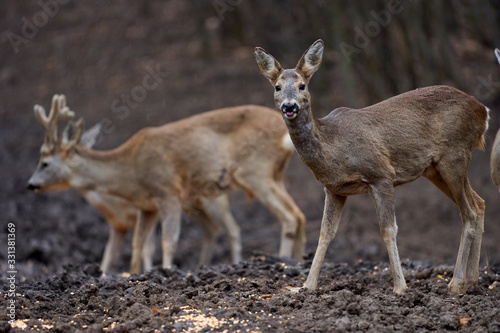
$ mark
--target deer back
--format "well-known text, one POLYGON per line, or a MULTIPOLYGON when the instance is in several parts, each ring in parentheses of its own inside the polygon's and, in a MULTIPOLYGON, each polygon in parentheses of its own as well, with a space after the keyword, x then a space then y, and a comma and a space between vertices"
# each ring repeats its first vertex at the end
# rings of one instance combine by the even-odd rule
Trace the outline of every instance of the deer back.
POLYGON ((307 156, 312 153, 299 151, 318 178, 325 181, 332 177, 331 169, 339 171, 337 178, 355 183, 367 183, 369 179, 385 178, 394 180, 395 185, 411 181, 422 175, 430 164, 438 162, 443 155, 455 152, 459 155, 465 152, 470 155, 475 147, 484 149, 484 138, 488 117, 487 108, 472 97, 456 89, 446 86, 434 86, 414 90, 388 99, 374 105, 360 109, 338 108, 325 117, 317 120, 318 124, 316 133, 318 148, 322 153, 315 152, 309 164, 307 156))
POLYGON ((284 139, 288 136, 285 125, 277 112, 269 108, 252 105, 247 105, 211 111, 180 120, 160 127, 145 129, 144 134, 137 146, 135 161, 138 180, 152 189, 153 193, 164 190, 164 184, 173 184, 173 190, 183 197, 212 194, 216 195, 233 187, 234 172, 251 172, 252 174, 270 177, 274 175, 293 150, 292 146, 286 144, 284 139))

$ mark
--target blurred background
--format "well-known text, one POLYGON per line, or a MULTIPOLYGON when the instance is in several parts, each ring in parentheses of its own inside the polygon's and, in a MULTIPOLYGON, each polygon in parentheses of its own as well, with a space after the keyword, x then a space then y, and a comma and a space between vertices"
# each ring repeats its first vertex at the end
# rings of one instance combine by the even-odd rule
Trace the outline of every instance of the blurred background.
MULTIPOLYGON (((272 87, 259 72, 253 57, 253 48, 259 45, 274 55, 285 68, 293 67, 307 47, 320 37, 326 44, 322 66, 310 83, 315 116, 322 117, 338 106, 363 107, 414 88, 438 84, 452 85, 474 96, 492 110, 486 152, 474 152, 469 172, 472 186, 486 202, 487 208, 481 259, 481 266, 500 261, 500 197, 490 178, 489 157, 492 142, 499 127, 500 97, 500 67, 493 54, 494 47, 500 47, 500 0, 376 1, 195 0, 149 1, 84 1, 64 0, 12 1, 0 1, 0 172, 3 186, 0 192, 0 244, 5 244, 8 221, 16 224, 18 269, 28 278, 52 273, 67 263, 83 264, 100 262, 108 231, 104 218, 75 192, 34 194, 26 190, 27 181, 37 164, 44 134, 33 116, 33 104, 43 104, 48 110, 53 93, 66 94, 69 106, 85 119, 87 128, 100 121, 104 128, 95 149, 115 148, 142 127, 159 125, 216 108, 244 104, 258 104, 274 107, 272 87), (141 89, 145 76, 155 73, 157 85, 152 90, 141 89)), ((398 242, 401 258, 454 264, 462 225, 457 207, 427 180, 420 179, 396 189, 396 210, 399 228, 398 242)), ((387 260, 387 253, 380 234, 372 201, 369 196, 354 196, 348 200, 337 236, 330 246, 326 260, 334 262, 365 260, 387 260)), ((242 229, 244 255, 277 253, 280 229, 279 223, 263 206, 239 193, 231 196, 233 212, 242 229)), ((322 188, 295 153, 287 173, 287 188, 307 217, 307 253, 312 254, 316 248, 324 199, 322 188)), ((182 268, 195 268, 202 232, 185 217, 175 263, 182 268)), ((227 240, 221 235, 214 262, 227 264, 230 260, 227 240)), ((129 238, 114 271, 127 271, 131 251, 129 238)), ((0 258, 7 259, 5 246, 0 252, 0 258)), ((154 263, 160 263, 159 248, 154 263)))

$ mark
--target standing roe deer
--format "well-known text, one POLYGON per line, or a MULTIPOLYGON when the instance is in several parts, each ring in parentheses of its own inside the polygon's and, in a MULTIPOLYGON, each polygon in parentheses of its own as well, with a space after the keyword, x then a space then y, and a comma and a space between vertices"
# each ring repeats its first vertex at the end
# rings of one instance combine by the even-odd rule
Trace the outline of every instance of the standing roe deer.
MULTIPOLYGON (((34 106, 35 116, 45 130, 45 139, 42 146, 39 165, 29 181, 28 189, 39 191, 60 191, 73 188, 79 191, 89 202, 103 213, 112 227, 102 264, 106 271, 116 255, 126 229, 134 227, 133 248, 130 272, 139 273, 141 266, 141 255, 157 221, 161 219, 162 233, 163 267, 171 266, 180 231, 181 209, 194 213, 189 215, 202 226, 205 232, 200 263, 209 262, 217 233, 218 220, 227 229, 231 242, 233 261, 237 262, 241 259, 239 229, 230 213, 227 192, 237 188, 243 189, 250 196, 255 196, 283 223, 279 255, 301 259, 305 245, 305 218, 285 189, 283 178, 293 148, 282 120, 269 108, 250 105, 222 109, 204 113, 162 126, 143 129, 119 147, 109 151, 96 151, 89 148, 91 144, 82 143, 82 121, 73 122, 74 112, 68 109, 64 95, 54 95, 49 117, 41 106, 34 106), (69 120, 61 138, 57 134, 58 120, 69 120)), ((151 268, 151 246, 145 249, 145 268, 151 268)))
MULTIPOLYGON (((500 129, 496 135, 492 148, 490 160, 490 165, 491 175, 492 179, 500 192, 500 129)), ((497 47, 494 52, 500 65, 500 51, 497 47)))
POLYGON ((394 292, 403 293, 407 288, 400 262, 396 241, 397 228, 394 201, 394 187, 414 180, 421 176, 426 177, 457 204, 461 214, 463 225, 460 245, 454 275, 449 285, 449 291, 453 293, 464 293, 467 287, 477 282, 480 249, 484 222, 484 201, 470 188, 467 171, 473 148, 483 149, 485 144, 484 134, 487 127, 488 109, 472 97, 456 89, 445 86, 435 86, 415 90, 393 97, 374 105, 357 110, 343 107, 334 110, 324 118, 316 119, 311 111, 311 99, 308 89, 309 80, 321 63, 324 45, 322 40, 317 40, 304 54, 294 69, 284 69, 271 55, 261 48, 255 48, 255 57, 262 74, 269 79, 275 90, 274 95, 276 106, 281 112, 298 153, 325 188, 326 197, 319 241, 310 272, 303 287, 316 290, 322 262, 329 244, 335 235, 347 196, 369 192, 374 201, 381 232, 388 251, 394 283, 394 292))

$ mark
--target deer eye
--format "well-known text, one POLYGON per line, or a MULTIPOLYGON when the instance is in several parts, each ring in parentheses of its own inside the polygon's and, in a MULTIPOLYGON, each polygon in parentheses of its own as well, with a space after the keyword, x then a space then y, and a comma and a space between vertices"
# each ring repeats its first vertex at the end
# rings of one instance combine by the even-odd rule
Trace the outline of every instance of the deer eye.
POLYGON ((41 167, 42 169, 47 167, 48 165, 48 163, 47 162, 43 162, 41 165, 41 167))
POLYGON ((281 89, 281 86, 277 85, 276 87, 275 85, 275 90, 278 91, 282 90, 281 89))
POLYGON ((305 90, 305 84, 301 84, 299 87, 300 90, 305 90))

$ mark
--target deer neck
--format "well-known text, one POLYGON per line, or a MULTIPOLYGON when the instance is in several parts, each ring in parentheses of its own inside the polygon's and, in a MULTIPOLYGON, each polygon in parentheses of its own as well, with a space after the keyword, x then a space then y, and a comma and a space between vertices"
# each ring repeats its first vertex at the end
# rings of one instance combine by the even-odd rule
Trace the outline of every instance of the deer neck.
POLYGON ((321 142, 319 139, 319 127, 317 119, 314 116, 309 105, 301 110, 295 119, 290 120, 284 119, 288 129, 292 140, 297 151, 301 157, 306 163, 310 160, 317 159, 317 155, 321 148, 321 142))
POLYGON ((113 151, 96 151, 88 149, 79 146, 71 158, 70 165, 72 172, 70 183, 72 187, 80 191, 87 191, 92 190, 124 197, 132 197, 134 189, 130 189, 130 181, 134 176, 133 168, 128 165, 130 164, 125 162, 123 157, 113 151))

